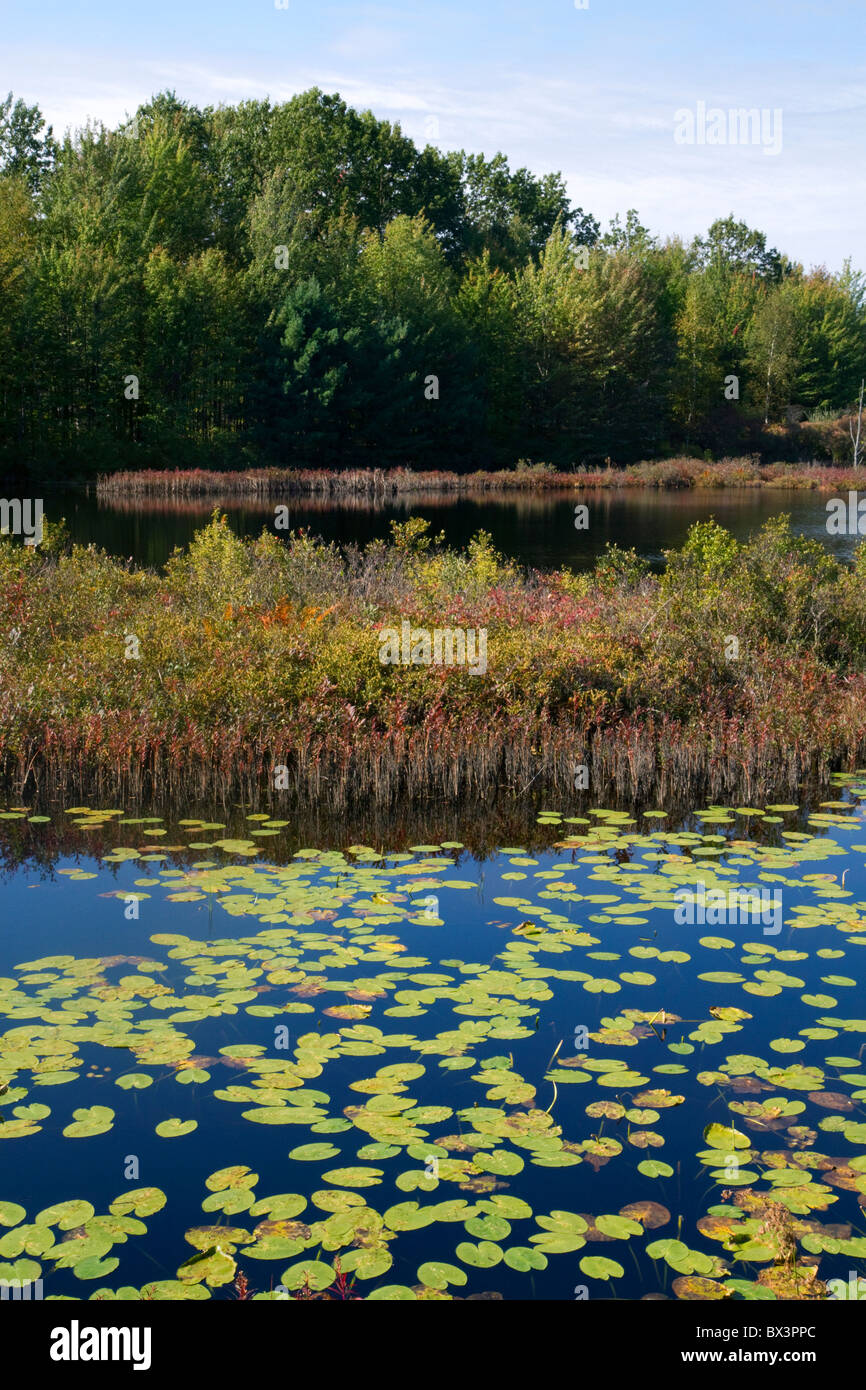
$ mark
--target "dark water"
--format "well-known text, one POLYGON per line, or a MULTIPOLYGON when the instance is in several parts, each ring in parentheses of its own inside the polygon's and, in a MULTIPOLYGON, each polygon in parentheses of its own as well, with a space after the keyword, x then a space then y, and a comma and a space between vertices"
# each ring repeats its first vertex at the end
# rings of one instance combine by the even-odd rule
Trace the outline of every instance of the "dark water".
MULTIPOLYGON (((374 508, 357 502, 339 504, 306 499, 290 502, 290 528, 306 528, 332 542, 365 544, 375 538, 388 539, 391 521, 415 515, 429 519, 433 533, 444 532, 449 545, 461 548, 480 528, 490 532, 499 551, 524 564, 540 568, 591 568, 609 541, 635 550, 657 568, 663 564, 663 550, 681 546, 692 523, 713 516, 743 541, 768 518, 787 511, 797 532, 818 538, 841 558, 850 558, 857 538, 827 535, 826 494, 796 490, 755 489, 666 491, 636 489, 616 493, 605 489, 581 493, 521 495, 504 500, 453 498, 403 501, 374 508), (574 507, 580 501, 589 507, 589 529, 575 530, 574 507)), ((116 555, 152 566, 162 565, 175 546, 185 546, 218 505, 228 513, 231 527, 241 535, 259 535, 263 527, 272 529, 278 498, 266 503, 207 498, 184 501, 129 499, 110 505, 83 491, 45 491, 45 514, 51 521, 64 517, 74 539, 83 544, 92 542, 116 555)))
MULTIPOLYGON (((234 815, 228 827, 55 810, 43 821, 11 808, 0 820, 3 922, 0 938, 0 1080, 11 1088, 0 1100, 0 1232, 0 1278, 42 1278, 45 1296, 100 1297, 157 1283, 159 1297, 177 1297, 176 1271, 195 1252, 185 1233, 219 1225, 198 1243, 227 1249, 260 1297, 286 1283, 306 1260, 325 1279, 337 1254, 349 1265, 364 1245, 388 1250, 390 1268, 356 1280, 360 1294, 438 1279, 430 1264, 445 1262, 449 1294, 555 1299, 669 1296, 683 1271, 646 1252, 656 1241, 678 1238, 699 1263, 721 1256, 731 1277, 752 1285, 769 1259, 739 1260, 696 1223, 735 1209, 724 1190, 753 1189, 772 1198, 776 1171, 799 1234, 830 1243, 819 1264, 823 1280, 866 1271, 862 1194, 866 1172, 844 1166, 866 1154, 863 993, 866 976, 866 836, 860 786, 853 798, 808 810, 771 806, 699 814, 672 825, 653 815, 591 812, 534 825, 526 838, 471 854, 456 842, 414 844, 398 854, 333 840, 299 847, 293 825, 234 815), (359 1240, 323 1250, 315 1229, 302 1250, 260 1259, 249 1253, 263 1212, 203 1210, 209 1176, 235 1164, 253 1169, 255 1199, 296 1193, 294 1223, 327 1221, 337 1192, 366 1211, 359 1240), (89 1238, 117 1198, 140 1188, 159 1188, 166 1204, 97 1259, 62 1269, 54 1259, 70 1251, 61 1229, 49 1253, 17 1253, 15 1231, 53 1203, 82 1199, 95 1209, 70 1239, 89 1238), (700 881, 780 893, 779 908, 745 923, 690 925, 675 921, 671 888, 700 881), (298 1062, 309 1111, 296 1123, 259 1123, 253 1085, 298 1062), (577 1245, 568 1220, 613 1217, 638 1201, 654 1203, 658 1227, 577 1245), (711 1125, 734 1126, 752 1150, 699 1158, 711 1125), (65 1136, 75 1111, 97 1105, 115 1113, 105 1133, 65 1136), (356 1122, 363 1106, 374 1127, 395 1113, 420 1132, 388 1142, 356 1122), (411 1201, 436 1213, 422 1229, 402 1229, 393 1209, 411 1201), (545 1268, 514 1268, 539 1242, 550 1241, 545 1268), (198 1127, 175 1138, 156 1134, 156 1126, 173 1117, 198 1127), (736 1105, 767 1102, 767 1122, 750 1120, 736 1105), (169 1049, 163 1057, 132 1054, 146 1038, 169 1049), (390 1240, 369 1233, 383 1215, 397 1224, 390 1240), (150 1079, 144 1089, 123 1089, 116 1080, 131 1073, 150 1079), (629 1113, 606 1118, 586 1110, 601 1101, 629 1113), (847 1187, 825 1183, 832 1161, 845 1171, 847 1187), (199 1071, 188 1085, 176 1065, 192 1056, 199 1071), (387 1070, 404 1063, 413 1070, 395 1085, 387 1070), (297 1155, 311 1143, 334 1145, 320 1156, 297 1155), (446 1166, 476 1157, 480 1173, 446 1166), (718 1007, 742 1011, 719 1028, 718 1007), (237 1102, 226 1091, 234 1085, 252 1089, 237 1102), (438 1155, 442 1177, 423 1176, 438 1155), (39 1130, 10 1132, 28 1118, 39 1130)), ((298 1087, 262 1097, 279 1118, 298 1104, 298 1087)), ((228 1298, 232 1283, 216 1281, 204 1296, 228 1298)))

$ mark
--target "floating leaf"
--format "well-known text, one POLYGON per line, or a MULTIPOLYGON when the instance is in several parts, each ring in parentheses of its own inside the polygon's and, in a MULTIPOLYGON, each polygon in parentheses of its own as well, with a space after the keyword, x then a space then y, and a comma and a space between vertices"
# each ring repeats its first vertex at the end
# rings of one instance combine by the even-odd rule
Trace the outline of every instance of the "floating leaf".
POLYGON ((615 1261, 601 1256, 582 1257, 579 1263, 582 1273, 591 1278, 605 1280, 622 1277, 624 1273, 623 1267, 615 1261))
MULTIPOLYGON (((165 1206, 167 1199, 165 1194, 161 1189, 154 1187, 145 1187, 128 1191, 115 1198, 109 1209, 114 1215, 121 1216, 133 1213, 138 1217, 146 1217, 154 1214, 165 1206)), ((61 1228, 66 1228, 61 1221, 61 1228)))
POLYGON ((659 1160, 651 1159, 641 1161, 638 1165, 638 1171, 644 1175, 653 1178, 661 1176, 665 1177, 669 1177, 673 1175, 673 1168, 668 1164, 659 1160))
POLYGON ((26 1209, 18 1204, 10 1201, 0 1201, 0 1225, 14 1227, 23 1220, 26 1214, 26 1209))
POLYGON ((601 1215, 595 1218, 595 1225, 600 1232, 615 1239, 627 1239, 632 1235, 641 1235, 644 1229, 640 1222, 620 1215, 601 1215))
POLYGON ((296 1147, 289 1152, 289 1158, 298 1161, 306 1161, 319 1162, 328 1160, 339 1155, 339 1150, 331 1144, 322 1142, 323 1143, 313 1143, 296 1147))
POLYGON ((351 1187, 367 1187, 382 1183, 383 1170, 375 1168, 353 1167, 347 1167, 331 1170, 322 1174, 324 1180, 340 1186, 351 1187))
POLYGON ((94 1207, 87 1200, 79 1200, 64 1201, 43 1209, 34 1218, 35 1224, 50 1226, 56 1225, 62 1230, 69 1230, 82 1225, 93 1217, 95 1213, 94 1207))
POLYGON ((423 1263, 418 1269, 417 1276, 420 1283, 434 1289, 444 1290, 450 1284, 463 1285, 467 1284, 467 1276, 464 1271, 453 1265, 439 1261, 423 1263))
POLYGON ((542 1270, 547 1268, 548 1261, 545 1255, 540 1250, 529 1247, 515 1246, 506 1250, 504 1254, 504 1261, 511 1268, 519 1272, 528 1272, 532 1270, 542 1270))
POLYGON ((198 1122, 194 1120, 183 1121, 178 1118, 171 1118, 158 1123, 154 1131, 161 1137, 179 1137, 192 1132, 198 1127, 198 1122))
POLYGON ((726 1126, 716 1123, 711 1123, 704 1128, 703 1135, 704 1139, 711 1148, 727 1152, 734 1150, 748 1149, 750 1145, 750 1140, 731 1126, 726 1126))
POLYGON ((64 1128, 63 1133, 66 1137, 83 1138, 103 1134, 112 1129, 115 1113, 110 1107, 97 1106, 79 1108, 73 1111, 74 1121, 64 1128))
POLYGON ((236 1271, 236 1264, 233 1256, 212 1245, 206 1250, 194 1255, 177 1270, 177 1278, 184 1282, 205 1283, 210 1287, 220 1287, 232 1281, 236 1271))

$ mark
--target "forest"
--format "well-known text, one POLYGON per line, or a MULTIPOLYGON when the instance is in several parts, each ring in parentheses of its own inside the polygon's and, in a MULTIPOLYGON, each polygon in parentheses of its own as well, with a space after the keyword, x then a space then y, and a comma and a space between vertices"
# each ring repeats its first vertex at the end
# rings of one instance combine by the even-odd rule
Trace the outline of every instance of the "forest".
POLYGON ((840 272, 796 264, 733 214, 716 220, 703 237, 659 239, 632 209, 604 229, 592 213, 572 205, 561 174, 512 169, 507 158, 419 147, 397 126, 314 88, 278 105, 263 99, 200 109, 164 91, 114 130, 97 123, 57 139, 38 108, 10 95, 0 103, 0 464, 6 474, 83 478, 118 468, 297 466, 479 469, 542 460, 560 469, 665 457, 679 450, 713 453, 753 449, 765 459, 792 457, 797 420, 828 421, 854 409, 866 367, 866 277, 847 262, 840 272))

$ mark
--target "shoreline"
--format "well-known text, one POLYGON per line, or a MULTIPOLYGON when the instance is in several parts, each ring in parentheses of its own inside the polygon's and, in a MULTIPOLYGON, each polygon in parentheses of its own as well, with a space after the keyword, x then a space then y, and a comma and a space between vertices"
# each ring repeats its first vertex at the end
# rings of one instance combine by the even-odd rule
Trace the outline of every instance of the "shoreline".
POLYGON ((593 801, 620 807, 659 804, 683 809, 698 802, 749 805, 773 796, 802 802, 829 792, 838 773, 854 773, 866 760, 866 733, 827 752, 780 739, 765 727, 734 719, 713 726, 658 723, 650 716, 625 719, 592 733, 565 725, 551 728, 544 720, 495 731, 483 747, 470 751, 472 729, 459 725, 446 735, 426 724, 406 738, 364 730, 367 747, 361 757, 346 746, 346 732, 312 743, 306 731, 294 742, 287 735, 277 745, 245 728, 145 727, 134 713, 113 711, 110 721, 38 727, 17 751, 0 744, 0 785, 8 798, 76 798, 136 802, 156 796, 172 803, 209 799, 220 805, 243 804, 285 815, 362 816, 366 808, 380 816, 407 807, 417 816, 434 807, 452 817, 459 806, 483 810, 521 801, 529 793, 567 806, 578 815, 583 804, 573 793, 574 763, 581 758, 591 771, 593 801), (289 783, 281 793, 273 791, 273 769, 288 767, 289 783), (543 756, 538 758, 538 741, 547 741, 543 756))

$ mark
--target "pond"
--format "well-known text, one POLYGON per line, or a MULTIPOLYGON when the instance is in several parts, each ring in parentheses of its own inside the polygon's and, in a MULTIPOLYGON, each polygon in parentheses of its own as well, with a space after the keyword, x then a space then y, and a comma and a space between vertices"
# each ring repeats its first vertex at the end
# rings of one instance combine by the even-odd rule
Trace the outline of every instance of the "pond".
POLYGON ((808 1296, 812 1283, 866 1273, 866 1148, 863 989, 866 978, 866 771, 838 779, 832 802, 707 809, 675 820, 661 809, 530 812, 521 838, 487 845, 477 823, 443 840, 363 844, 335 834, 304 845, 297 823, 234 809, 164 818, 145 809, 7 806, 0 819, 4 908, 0 958, 0 1279, 42 1282, 42 1297, 195 1299, 307 1297, 560 1299, 808 1296))
MULTIPOLYGON (((292 499, 289 505, 289 527, 306 528, 330 541, 361 544, 390 535, 390 522, 416 515, 429 519, 434 535, 444 531, 448 545, 460 548, 480 529, 488 530, 500 552, 526 565, 542 568, 590 569, 609 541, 636 550, 656 569, 662 567, 664 550, 681 546, 692 523, 713 516, 743 541, 773 515, 789 512, 795 532, 819 539, 841 559, 851 559, 858 537, 827 535, 826 493, 796 489, 641 489, 521 494, 502 499, 439 496, 433 499, 412 498, 375 506, 365 499, 352 500, 292 499), (588 529, 575 530, 574 507, 578 501, 589 507, 588 529)), ((73 539, 83 544, 93 542, 113 554, 155 567, 163 564, 175 546, 186 546, 217 505, 227 512, 231 527, 241 535, 258 535, 264 527, 273 528, 277 499, 258 501, 206 497, 183 500, 155 498, 98 499, 92 491, 44 488, 45 517, 55 521, 64 516, 73 539)))

